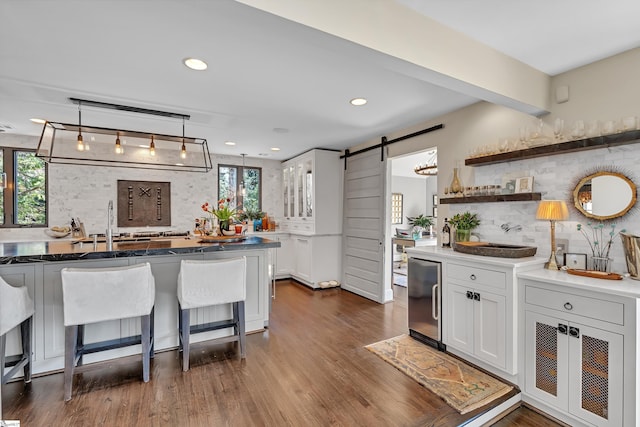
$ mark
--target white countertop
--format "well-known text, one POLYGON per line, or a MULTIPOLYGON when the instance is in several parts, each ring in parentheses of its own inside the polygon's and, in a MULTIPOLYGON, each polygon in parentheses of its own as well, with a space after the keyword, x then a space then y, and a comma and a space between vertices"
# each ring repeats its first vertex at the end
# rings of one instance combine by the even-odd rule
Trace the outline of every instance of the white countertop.
POLYGON ((537 269, 520 273, 516 276, 521 279, 529 279, 557 285, 562 287, 593 291, 626 297, 640 298, 640 281, 626 277, 621 280, 611 280, 592 278, 581 276, 571 275, 564 271, 555 271, 543 269, 537 269))

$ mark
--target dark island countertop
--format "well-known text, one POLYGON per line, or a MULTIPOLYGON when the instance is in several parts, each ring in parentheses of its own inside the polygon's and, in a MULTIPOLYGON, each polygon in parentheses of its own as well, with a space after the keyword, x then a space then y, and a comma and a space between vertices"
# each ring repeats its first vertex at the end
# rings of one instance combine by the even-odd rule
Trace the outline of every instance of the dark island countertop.
POLYGON ((237 251, 280 247, 280 242, 249 235, 244 240, 228 242, 199 242, 201 238, 195 237, 187 238, 181 237, 153 239, 138 241, 131 241, 113 242, 113 251, 107 251, 106 243, 102 242, 97 243, 95 250, 93 242, 75 243, 71 240, 64 240, 29 242, 14 242, 0 243, 0 264, 7 265, 7 264, 98 259, 158 255, 167 255, 227 251, 237 251))

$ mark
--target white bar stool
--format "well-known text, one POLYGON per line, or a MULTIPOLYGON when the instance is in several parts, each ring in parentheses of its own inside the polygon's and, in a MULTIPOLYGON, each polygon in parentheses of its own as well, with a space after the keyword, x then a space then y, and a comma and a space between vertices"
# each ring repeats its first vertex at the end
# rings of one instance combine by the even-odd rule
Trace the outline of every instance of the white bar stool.
POLYGON ((91 353, 140 344, 142 345, 143 376, 144 383, 149 381, 150 358, 154 355, 153 340, 153 323, 155 291, 155 283, 149 263, 130 266, 107 268, 65 268, 61 270, 65 335, 65 362, 64 375, 65 401, 70 401, 72 394, 73 375, 76 364, 81 367, 83 355, 91 353), (84 325, 98 322, 128 318, 141 317, 141 335, 119 338, 113 340, 84 344, 84 325))
POLYGON ((26 286, 15 287, 9 284, 0 277, 0 420, 2 420, 1 384, 5 384, 21 369, 23 369, 23 378, 25 383, 31 382, 32 351, 31 350, 34 307, 33 301, 29 296, 26 286), (5 356, 6 344, 6 334, 19 325, 20 326, 22 347, 22 354, 8 358, 5 356), (12 368, 5 374, 5 367, 12 368))
POLYGON ((183 371, 189 371, 189 338, 191 334, 233 327, 235 332, 233 336, 219 338, 211 341, 225 342, 238 341, 240 357, 245 359, 245 310, 244 303, 246 299, 246 257, 238 257, 229 259, 208 261, 182 260, 178 279, 177 294, 179 302, 179 351, 183 351, 183 371), (190 325, 190 309, 217 305, 232 304, 233 310, 233 318, 226 320, 196 325, 190 325))

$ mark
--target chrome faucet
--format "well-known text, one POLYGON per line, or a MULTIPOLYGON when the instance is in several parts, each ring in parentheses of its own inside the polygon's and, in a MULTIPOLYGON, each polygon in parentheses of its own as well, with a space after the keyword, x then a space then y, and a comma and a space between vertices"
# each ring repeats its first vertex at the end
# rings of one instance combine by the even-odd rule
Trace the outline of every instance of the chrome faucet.
POLYGON ((114 217, 113 206, 113 202, 111 199, 108 204, 107 220, 106 241, 106 251, 113 251, 113 236, 112 225, 114 217))

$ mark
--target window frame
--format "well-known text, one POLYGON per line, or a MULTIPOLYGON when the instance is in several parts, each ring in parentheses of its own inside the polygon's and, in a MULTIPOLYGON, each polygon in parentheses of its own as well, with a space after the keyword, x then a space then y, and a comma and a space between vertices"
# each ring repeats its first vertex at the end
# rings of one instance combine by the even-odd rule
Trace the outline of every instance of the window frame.
POLYGON ((17 205, 16 185, 15 184, 17 179, 16 175, 18 170, 17 165, 17 158, 16 154, 20 152, 33 153, 35 157, 36 150, 32 149, 16 147, 0 147, 2 154, 2 160, 3 172, 6 173, 7 185, 5 189, 2 189, 3 193, 3 213, 2 223, 0 223, 0 229, 31 228, 47 228, 49 221, 49 194, 48 189, 49 185, 48 172, 48 163, 44 161, 45 187, 45 219, 43 224, 19 224, 15 222, 17 205))
POLYGON ((235 190, 236 195, 237 205, 243 207, 240 209, 244 210, 244 199, 240 191, 240 184, 243 180, 244 176, 244 170, 247 169, 259 170, 260 176, 259 180, 258 203, 258 210, 262 211, 263 182, 262 167, 252 166, 247 166, 228 164, 218 164, 217 174, 218 200, 222 198, 220 191, 220 168, 232 168, 236 169, 236 177, 238 177, 235 190))

